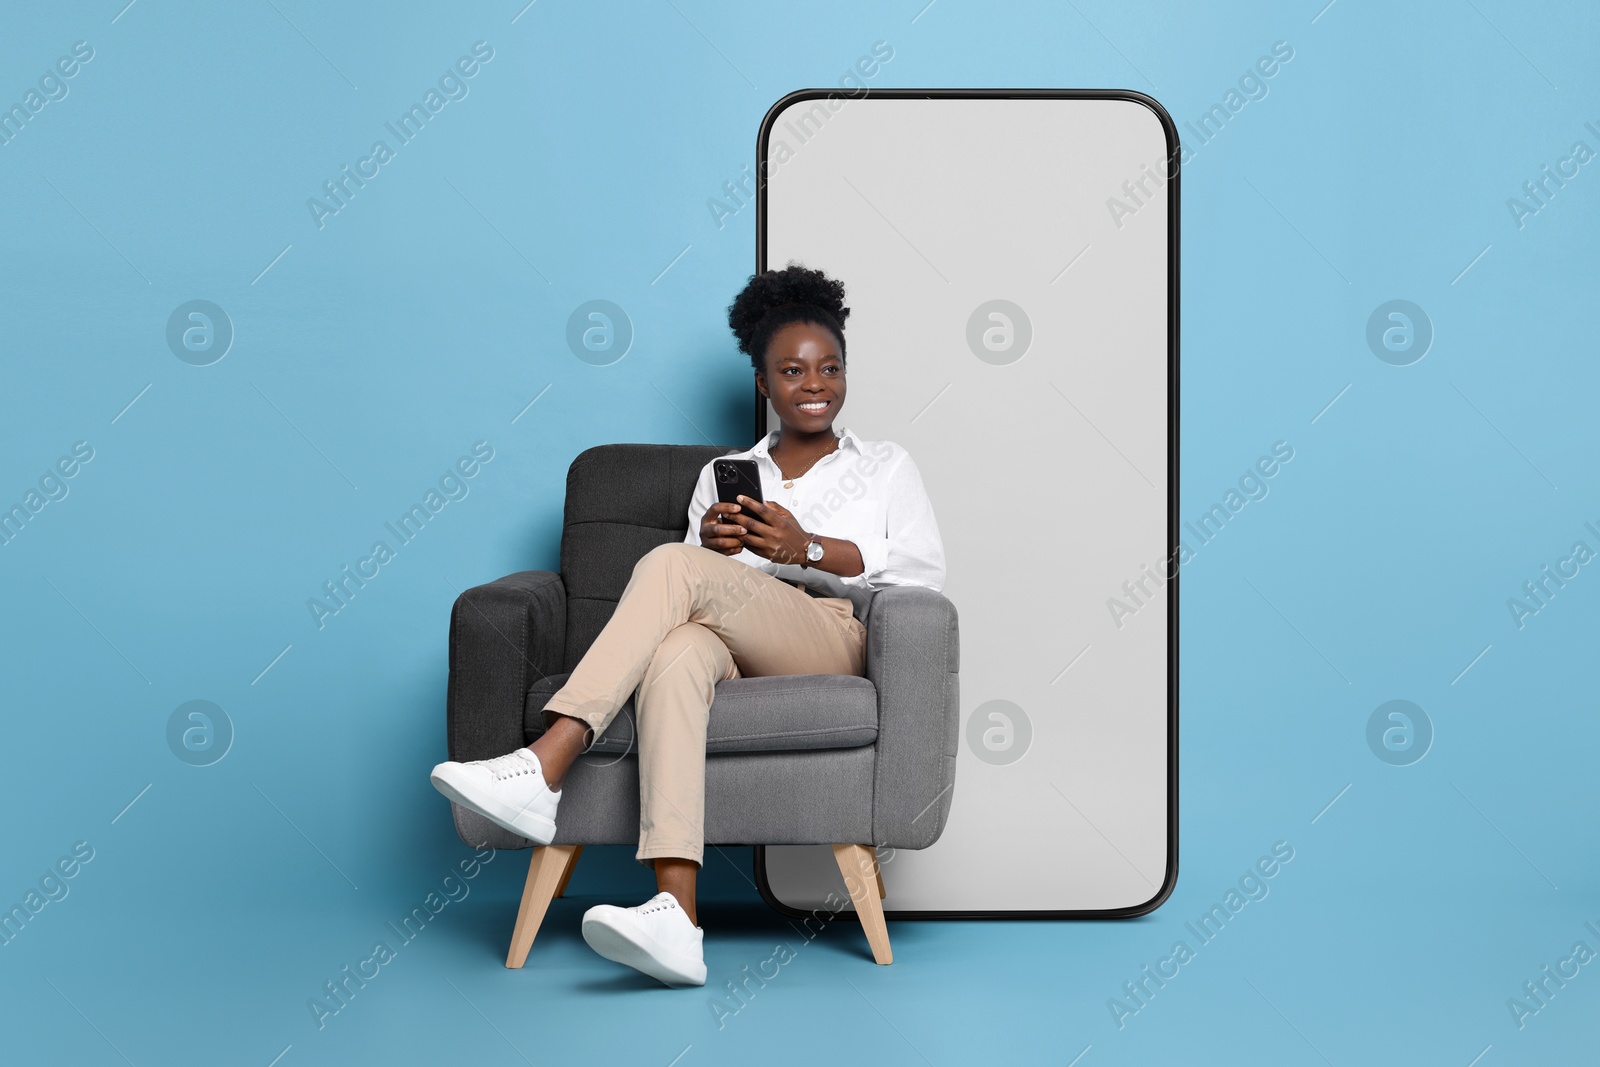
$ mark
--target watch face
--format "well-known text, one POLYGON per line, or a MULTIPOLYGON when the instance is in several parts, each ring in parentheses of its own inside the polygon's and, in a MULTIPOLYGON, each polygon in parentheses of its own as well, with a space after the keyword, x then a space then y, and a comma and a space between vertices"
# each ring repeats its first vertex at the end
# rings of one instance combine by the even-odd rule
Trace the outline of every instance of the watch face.
POLYGON ((813 541, 808 544, 806 552, 807 560, 812 561, 819 560, 823 554, 823 547, 820 542, 813 541))

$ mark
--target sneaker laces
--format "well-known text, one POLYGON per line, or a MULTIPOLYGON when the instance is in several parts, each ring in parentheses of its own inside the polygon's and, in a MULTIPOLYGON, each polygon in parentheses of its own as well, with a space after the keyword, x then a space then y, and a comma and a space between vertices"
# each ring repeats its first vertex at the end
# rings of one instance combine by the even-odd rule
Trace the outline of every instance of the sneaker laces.
POLYGON ((526 774, 539 772, 540 768, 532 761, 525 758, 517 751, 483 761, 481 765, 492 773, 496 781, 500 781, 526 774))
POLYGON ((659 894, 639 907, 639 915, 648 914, 655 911, 670 910, 677 907, 676 900, 669 894, 659 894))

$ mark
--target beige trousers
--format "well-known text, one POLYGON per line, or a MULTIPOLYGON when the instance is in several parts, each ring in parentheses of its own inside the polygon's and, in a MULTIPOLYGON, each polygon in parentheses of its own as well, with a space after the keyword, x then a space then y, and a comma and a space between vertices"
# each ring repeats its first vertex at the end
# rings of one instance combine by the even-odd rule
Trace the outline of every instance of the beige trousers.
POLYGON ((866 627, 854 618, 849 598, 821 598, 731 557, 696 544, 669 542, 654 548, 638 561, 613 615, 546 709, 586 721, 598 739, 634 690, 640 776, 640 839, 636 859, 647 864, 656 857, 682 857, 702 863, 707 726, 714 687, 719 680, 793 674, 865 674, 866 627))

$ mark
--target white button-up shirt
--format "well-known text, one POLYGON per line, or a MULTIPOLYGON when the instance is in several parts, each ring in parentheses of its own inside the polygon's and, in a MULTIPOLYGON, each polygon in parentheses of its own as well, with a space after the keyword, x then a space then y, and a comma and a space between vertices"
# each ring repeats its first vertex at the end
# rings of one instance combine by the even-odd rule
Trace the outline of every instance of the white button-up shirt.
MULTIPOLYGON (((884 586, 914 585, 942 591, 945 578, 945 555, 934 512, 915 463, 905 449, 890 441, 863 442, 848 429, 840 429, 840 444, 785 488, 783 474, 768 452, 781 433, 776 430, 750 449, 720 458, 755 460, 760 471, 763 499, 786 507, 806 532, 854 542, 865 565, 860 575, 844 577, 813 567, 776 563, 745 548, 733 558, 787 581, 800 581, 824 596, 850 598, 855 617, 865 624, 873 591, 884 586)), ((708 507, 719 498, 710 461, 701 471, 688 511, 687 544, 700 544, 700 524, 708 507)))

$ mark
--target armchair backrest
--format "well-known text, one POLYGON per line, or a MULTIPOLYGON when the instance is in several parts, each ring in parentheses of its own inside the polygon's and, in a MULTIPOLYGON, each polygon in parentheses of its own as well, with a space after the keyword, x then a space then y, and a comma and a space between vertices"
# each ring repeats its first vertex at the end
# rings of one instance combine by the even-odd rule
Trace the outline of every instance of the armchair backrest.
POLYGON ((687 511, 699 473, 711 459, 743 450, 738 447, 701 445, 609 444, 589 448, 575 458, 568 471, 560 559, 560 570, 568 597, 564 672, 573 669, 610 618, 638 560, 658 544, 683 540, 687 532, 687 511))

